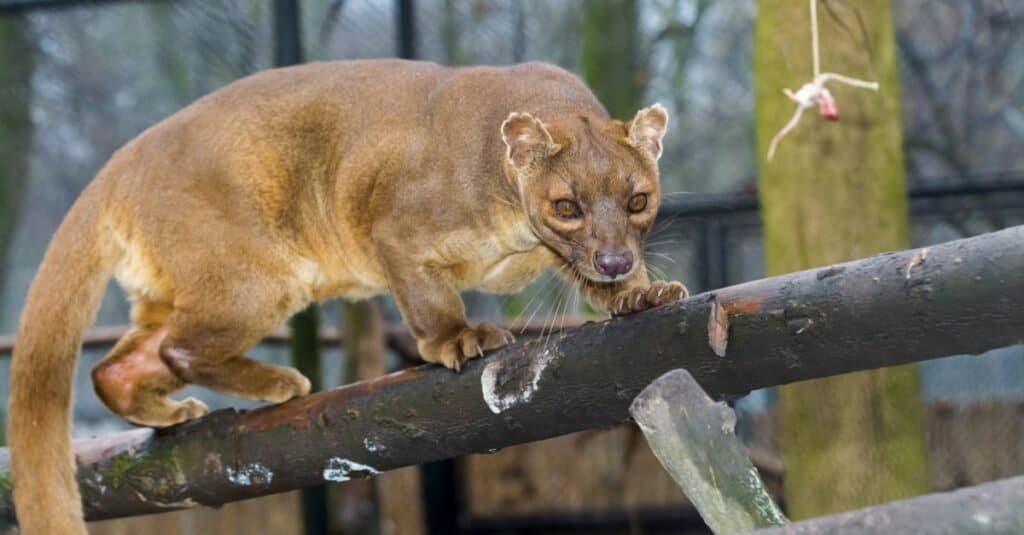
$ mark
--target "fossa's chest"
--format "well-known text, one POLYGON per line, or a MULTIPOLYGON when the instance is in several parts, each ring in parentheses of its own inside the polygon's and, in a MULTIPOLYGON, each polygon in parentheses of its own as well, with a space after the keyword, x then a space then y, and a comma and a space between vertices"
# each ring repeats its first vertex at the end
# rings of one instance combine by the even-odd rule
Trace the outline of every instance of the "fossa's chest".
POLYGON ((502 232, 451 237, 446 243, 445 251, 441 252, 442 256, 446 256, 457 287, 464 290, 477 290, 493 293, 513 293, 519 291, 549 268, 557 265, 558 257, 553 251, 540 242, 524 222, 504 227, 502 232))
POLYGON ((514 293, 520 291, 527 285, 538 277, 547 269, 556 266, 558 262, 557 256, 546 246, 539 245, 532 250, 510 254, 493 263, 485 269, 476 284, 475 289, 492 293, 514 293))

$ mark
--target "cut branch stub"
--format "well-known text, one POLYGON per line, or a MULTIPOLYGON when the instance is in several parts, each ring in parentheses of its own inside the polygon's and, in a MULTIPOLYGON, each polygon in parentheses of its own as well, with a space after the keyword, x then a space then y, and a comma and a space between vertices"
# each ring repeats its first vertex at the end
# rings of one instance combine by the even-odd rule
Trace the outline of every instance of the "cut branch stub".
POLYGON ((642 391, 632 403, 630 413, 639 426, 660 463, 680 486, 715 535, 745 533, 757 528, 784 525, 786 519, 765 488, 756 469, 747 458, 744 448, 734 433, 736 415, 724 402, 713 402, 686 370, 674 370, 663 375, 642 391))

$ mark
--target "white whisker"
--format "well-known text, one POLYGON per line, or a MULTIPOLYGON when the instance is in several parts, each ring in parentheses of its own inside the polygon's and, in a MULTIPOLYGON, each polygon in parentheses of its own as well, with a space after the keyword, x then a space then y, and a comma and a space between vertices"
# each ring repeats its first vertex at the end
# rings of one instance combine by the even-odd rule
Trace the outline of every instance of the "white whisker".
POLYGON ((654 275, 653 280, 665 280, 668 278, 666 272, 659 267, 652 264, 648 263, 647 267, 649 275, 654 275))
MULTIPOLYGON (((529 309, 530 305, 534 303, 540 296, 549 294, 548 290, 550 287, 554 280, 554 275, 549 272, 542 288, 535 292, 533 296, 512 322, 513 324, 521 318, 529 309)), ((532 313, 520 330, 520 334, 524 333, 527 328, 531 323, 543 304, 543 298, 541 301, 537 301, 537 305, 532 313)))
POLYGON ((658 252, 649 251, 647 254, 648 255, 660 258, 667 261, 671 262, 671 263, 676 265, 677 261, 667 254, 658 252))
POLYGON ((548 310, 549 317, 544 318, 544 323, 540 335, 543 340, 543 346, 546 351, 547 348, 548 340, 551 329, 553 329, 556 315, 562 292, 565 289, 563 285, 554 300, 554 306, 548 310))
POLYGON ((681 245, 683 240, 671 240, 667 239, 663 240, 650 242, 645 243, 645 247, 659 247, 673 245, 681 245))

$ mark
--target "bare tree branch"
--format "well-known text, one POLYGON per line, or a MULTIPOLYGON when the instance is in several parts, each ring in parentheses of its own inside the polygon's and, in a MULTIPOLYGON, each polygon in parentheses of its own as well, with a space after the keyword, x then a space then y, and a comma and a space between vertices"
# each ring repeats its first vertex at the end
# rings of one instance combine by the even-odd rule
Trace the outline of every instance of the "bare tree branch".
MULTIPOLYGON (((849 263, 734 286, 639 314, 583 325, 553 337, 517 343, 470 362, 459 375, 435 366, 423 366, 254 411, 221 410, 196 421, 160 431, 139 430, 76 443, 80 482, 88 519, 102 519, 229 502, 397 468, 616 424, 627 419, 629 403, 649 383, 670 369, 686 368, 713 398, 739 396, 755 388, 957 354, 972 354, 1023 342, 1024 322, 1019 306, 1024 297, 1024 226, 1002 231, 930 247, 926 255, 917 250, 891 253, 849 263), (707 323, 713 300, 730 315, 728 352, 721 358, 708 345, 707 323)), ((12 520, 9 477, 0 477, 0 518, 12 520)))
POLYGON ((750 535, 872 535, 941 535, 950 534, 965 535, 1016 534, 1024 532, 1024 476, 965 488, 950 492, 931 494, 831 516, 816 518, 784 526, 757 530, 750 535))

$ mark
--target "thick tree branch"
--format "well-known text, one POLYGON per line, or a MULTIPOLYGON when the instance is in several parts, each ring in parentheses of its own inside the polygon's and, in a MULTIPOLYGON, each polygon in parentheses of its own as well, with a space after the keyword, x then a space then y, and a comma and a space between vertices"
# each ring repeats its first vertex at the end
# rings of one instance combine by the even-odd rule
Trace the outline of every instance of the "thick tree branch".
MULTIPOLYGON (((1021 342, 1024 337, 1024 275, 1024 226, 919 250, 911 250, 735 286, 647 312, 575 328, 544 340, 525 340, 473 361, 459 374, 435 366, 423 366, 270 407, 249 411, 220 410, 203 419, 153 433, 144 429, 76 444, 80 462, 79 479, 90 520, 142 514, 203 504, 213 505, 313 485, 326 479, 338 481, 405 466, 616 424, 627 419, 630 401, 653 380, 670 369, 685 367, 710 395, 720 398, 741 395, 755 388, 957 354, 973 354, 1021 342), (730 315, 726 356, 718 358, 709 347, 707 321, 714 300, 730 315)), ((9 480, 0 479, 0 518, 11 519, 9 480)))

